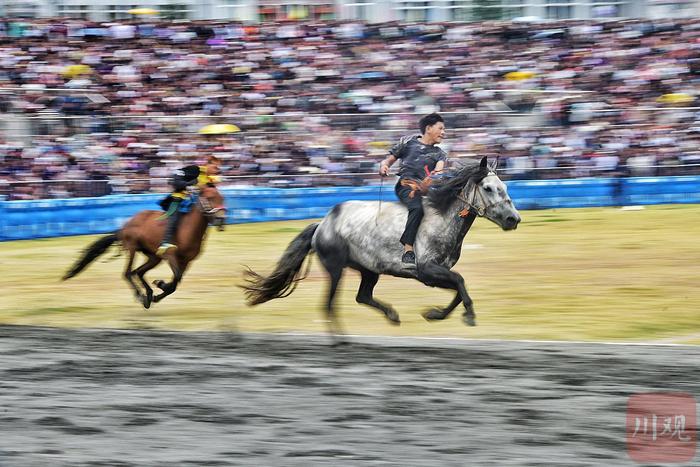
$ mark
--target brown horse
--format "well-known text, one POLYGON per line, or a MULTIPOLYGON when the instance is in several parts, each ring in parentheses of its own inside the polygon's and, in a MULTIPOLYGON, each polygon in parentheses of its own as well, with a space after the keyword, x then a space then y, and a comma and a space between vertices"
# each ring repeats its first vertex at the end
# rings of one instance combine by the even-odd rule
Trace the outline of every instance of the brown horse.
POLYGON ((158 302, 175 291, 188 265, 199 255, 208 224, 216 225, 220 231, 224 229, 225 214, 224 199, 218 190, 212 184, 200 188, 195 207, 189 212, 181 215, 174 241, 178 248, 169 252, 162 258, 155 253, 164 234, 167 221, 162 219, 163 212, 150 210, 142 211, 133 216, 120 230, 99 239, 89 246, 61 280, 67 280, 78 274, 116 242, 120 242, 123 250, 127 251, 129 255, 124 277, 134 290, 137 299, 148 309, 152 302, 158 302), (161 280, 152 281, 154 285, 163 292, 154 296, 153 290, 145 280, 144 275, 159 264, 163 259, 167 259, 169 265, 173 273, 173 280, 167 283, 161 280), (136 269, 132 268, 137 251, 147 255, 147 261, 136 269), (145 292, 141 291, 133 276, 137 276, 145 292))

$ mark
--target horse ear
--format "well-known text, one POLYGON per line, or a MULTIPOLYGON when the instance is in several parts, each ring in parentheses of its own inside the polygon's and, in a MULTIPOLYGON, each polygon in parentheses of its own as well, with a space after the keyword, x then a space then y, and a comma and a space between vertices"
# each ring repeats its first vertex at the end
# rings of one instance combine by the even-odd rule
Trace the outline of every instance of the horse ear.
POLYGON ((493 172, 495 173, 497 170, 499 163, 499 156, 497 156, 495 161, 492 161, 489 165, 489 169, 493 172))
POLYGON ((482 169, 487 167, 487 162, 488 164, 487 157, 485 156, 481 159, 480 166, 482 169))

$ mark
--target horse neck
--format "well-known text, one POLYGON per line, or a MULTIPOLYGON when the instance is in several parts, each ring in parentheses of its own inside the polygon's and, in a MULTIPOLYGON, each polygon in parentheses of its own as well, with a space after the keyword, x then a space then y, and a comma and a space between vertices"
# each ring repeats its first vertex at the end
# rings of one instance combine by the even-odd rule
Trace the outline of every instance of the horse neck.
POLYGON ((198 206, 194 206, 190 212, 186 213, 182 220, 181 228, 185 228, 189 226, 194 238, 201 240, 206 232, 208 225, 208 221, 204 214, 198 206))
POLYGON ((439 263, 444 263, 450 267, 456 263, 460 256, 463 241, 476 218, 476 212, 469 212, 466 217, 461 217, 459 214, 463 207, 463 203, 455 198, 446 211, 442 212, 430 208, 428 216, 432 218, 428 221, 431 225, 429 235, 432 240, 435 255, 433 259, 439 263))
POLYGON ((442 237, 450 244, 461 243, 471 227, 476 217, 476 213, 470 211, 465 218, 458 215, 462 209, 464 204, 461 200, 455 199, 450 205, 445 212, 432 211, 441 219, 443 232, 442 237))

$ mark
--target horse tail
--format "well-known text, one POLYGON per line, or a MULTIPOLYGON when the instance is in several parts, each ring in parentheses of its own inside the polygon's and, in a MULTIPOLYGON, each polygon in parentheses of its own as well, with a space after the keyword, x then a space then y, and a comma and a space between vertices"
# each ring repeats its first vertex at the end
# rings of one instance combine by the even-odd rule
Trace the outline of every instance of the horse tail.
POLYGON ((109 247, 119 239, 119 235, 118 232, 104 236, 97 240, 84 250, 81 258, 73 264, 71 268, 61 279, 65 281, 77 275, 98 257, 104 253, 109 247))
POLYGON ((319 224, 315 223, 306 227, 289 245, 282 256, 272 274, 266 277, 260 275, 249 268, 244 272, 246 284, 241 286, 245 291, 247 303, 251 306, 263 303, 276 298, 283 298, 291 294, 297 286, 298 282, 304 279, 308 273, 308 265, 306 272, 302 274, 301 270, 305 259, 311 250, 311 242, 314 234, 319 224))

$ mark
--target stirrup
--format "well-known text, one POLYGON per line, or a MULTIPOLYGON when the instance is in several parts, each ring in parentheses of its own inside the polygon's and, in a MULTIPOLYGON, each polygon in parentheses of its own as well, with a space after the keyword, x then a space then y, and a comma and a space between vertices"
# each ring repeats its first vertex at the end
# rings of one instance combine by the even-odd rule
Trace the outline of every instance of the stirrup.
POLYGON ((166 254, 169 250, 173 249, 177 249, 177 246, 173 244, 169 243, 164 243, 159 246, 159 247, 156 252, 157 256, 162 256, 166 254))

